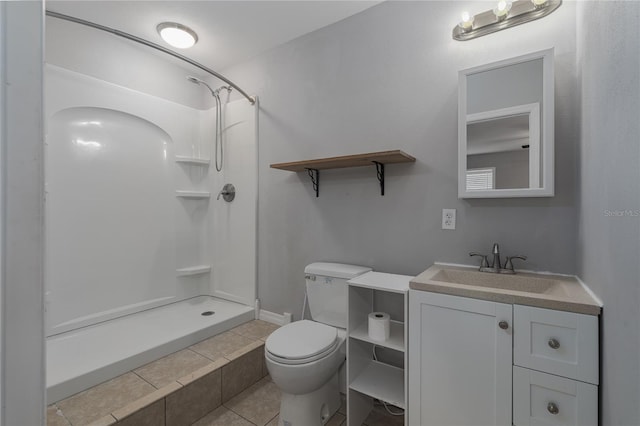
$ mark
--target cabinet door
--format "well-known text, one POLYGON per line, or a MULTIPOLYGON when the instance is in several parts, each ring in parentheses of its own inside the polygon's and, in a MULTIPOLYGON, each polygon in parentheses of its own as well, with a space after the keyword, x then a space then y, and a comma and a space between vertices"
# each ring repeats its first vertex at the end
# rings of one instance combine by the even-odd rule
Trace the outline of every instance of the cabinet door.
POLYGON ((594 384, 599 384, 599 358, 598 317, 596 316, 565 312, 526 306, 514 305, 514 312, 514 364, 528 368, 594 384))
POLYGON ((513 379, 514 408, 513 406, 514 426, 596 426, 598 422, 598 391, 597 386, 590 384, 536 371, 514 366, 513 379))
POLYGON ((408 424, 426 426, 471 426, 512 425, 512 305, 420 291, 411 290, 409 297, 409 372, 408 424))

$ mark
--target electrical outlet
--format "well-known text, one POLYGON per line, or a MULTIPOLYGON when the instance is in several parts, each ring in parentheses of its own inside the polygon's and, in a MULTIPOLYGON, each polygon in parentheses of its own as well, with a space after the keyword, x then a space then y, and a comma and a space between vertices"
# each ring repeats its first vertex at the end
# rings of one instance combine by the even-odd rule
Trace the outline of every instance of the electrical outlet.
POLYGON ((442 212, 442 229, 451 230, 455 230, 456 228, 456 209, 443 209, 442 212))

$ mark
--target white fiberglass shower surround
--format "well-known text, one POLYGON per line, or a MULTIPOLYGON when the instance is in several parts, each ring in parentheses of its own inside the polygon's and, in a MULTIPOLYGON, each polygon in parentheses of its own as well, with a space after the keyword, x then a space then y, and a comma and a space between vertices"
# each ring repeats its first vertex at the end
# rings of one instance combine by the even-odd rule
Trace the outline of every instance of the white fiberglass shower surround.
POLYGON ((254 318, 256 289, 257 129, 257 106, 244 99, 223 103, 223 123, 224 165, 218 174, 212 164, 216 108, 198 109, 48 63, 46 70, 46 261, 47 399, 51 403, 254 318), (238 194, 231 203, 215 199, 225 183, 233 183, 238 194))

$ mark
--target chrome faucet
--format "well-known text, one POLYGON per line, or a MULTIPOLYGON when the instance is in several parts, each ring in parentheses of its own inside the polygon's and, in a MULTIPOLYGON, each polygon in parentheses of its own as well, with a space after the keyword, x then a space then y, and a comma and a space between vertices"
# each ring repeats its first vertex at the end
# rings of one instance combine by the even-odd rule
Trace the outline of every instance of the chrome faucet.
POLYGON ((512 260, 517 259, 526 260, 528 257, 521 255, 511 256, 507 256, 503 267, 501 259, 499 245, 498 243, 494 243, 492 251, 493 257, 491 264, 488 261, 488 256, 477 252, 469 252, 470 257, 477 256, 481 257, 481 263, 479 269, 480 272, 498 273, 507 274, 514 274, 516 273, 513 266, 512 260))
POLYGON ((493 257, 492 264, 491 262, 490 268, 494 269, 498 271, 502 269, 502 265, 500 255, 499 245, 498 243, 494 243, 492 251, 493 257))

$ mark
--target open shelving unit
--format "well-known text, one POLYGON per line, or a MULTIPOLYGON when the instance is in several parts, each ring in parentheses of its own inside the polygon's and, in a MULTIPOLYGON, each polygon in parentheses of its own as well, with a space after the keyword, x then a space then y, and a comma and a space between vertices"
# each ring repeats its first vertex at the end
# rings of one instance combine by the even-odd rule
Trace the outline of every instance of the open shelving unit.
POLYGON ((407 375, 405 367, 407 363, 407 324, 409 282, 413 277, 409 276, 375 272, 370 272, 348 281, 347 374, 347 425, 360 426, 373 408, 374 398, 399 408, 405 409, 407 405, 407 375), (368 334, 368 314, 377 311, 389 312, 391 318, 389 339, 382 341, 371 339, 368 334))
POLYGON ((376 167, 377 177, 380 184, 381 195, 384 195, 385 181, 385 164, 410 163, 417 161, 414 157, 399 150, 384 151, 368 153, 315 159, 284 163, 275 163, 270 165, 271 168, 295 172, 307 172, 312 180, 313 187, 317 198, 319 195, 319 179, 321 170, 370 166, 374 165, 376 167))

